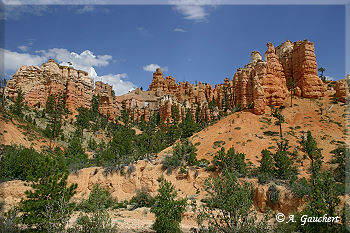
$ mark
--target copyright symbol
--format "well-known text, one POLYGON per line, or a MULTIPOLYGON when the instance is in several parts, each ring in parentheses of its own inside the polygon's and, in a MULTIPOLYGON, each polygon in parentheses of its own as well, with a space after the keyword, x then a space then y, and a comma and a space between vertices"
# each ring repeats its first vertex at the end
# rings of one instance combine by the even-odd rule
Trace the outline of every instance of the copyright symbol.
POLYGON ((279 213, 277 214, 276 215, 276 221, 280 223, 285 221, 285 215, 283 213, 279 213))

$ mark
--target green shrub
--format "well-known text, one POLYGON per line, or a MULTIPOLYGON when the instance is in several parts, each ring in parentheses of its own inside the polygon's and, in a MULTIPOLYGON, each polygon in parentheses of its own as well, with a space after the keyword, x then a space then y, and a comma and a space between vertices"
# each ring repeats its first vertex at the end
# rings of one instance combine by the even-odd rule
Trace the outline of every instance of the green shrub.
POLYGON ((207 168, 210 163, 207 159, 203 159, 199 160, 197 164, 198 166, 203 168, 207 168))
POLYGON ((277 204, 280 200, 280 191, 276 188, 276 184, 275 186, 274 184, 270 186, 268 190, 268 201, 273 205, 277 204))
POLYGON ((152 207, 152 206, 154 203, 154 199, 149 193, 147 189, 148 188, 143 187, 142 188, 136 191, 136 195, 135 196, 131 198, 130 203, 133 204, 134 204, 134 209, 142 207, 152 207))
MULTIPOLYGON (((18 212, 18 208, 13 208, 5 213, 1 216, 0 217, 0 232, 7 233, 15 233, 20 232, 19 226, 17 225, 18 217, 17 218, 18 212)), ((1 210, 2 212, 2 209, 1 210)))
POLYGON ((89 161, 88 156, 85 152, 84 148, 82 147, 81 140, 77 137, 75 137, 70 140, 67 150, 66 149, 65 154, 69 171, 74 172, 75 172, 83 168, 87 167, 89 161))
POLYGON ((305 177, 296 181, 291 184, 291 189, 294 195, 299 198, 302 198, 309 195, 311 191, 311 187, 309 186, 308 182, 305 177))
POLYGON ((95 184, 87 200, 83 200, 78 206, 78 210, 82 210, 85 212, 93 212, 97 209, 107 209, 115 206, 116 202, 117 202, 116 199, 112 198, 111 194, 110 194, 109 190, 102 188, 99 184, 95 184))
POLYGON ((38 166, 43 157, 43 155, 37 152, 32 148, 30 149, 22 147, 14 146, 4 146, 3 151, 0 157, 0 180, 4 181, 7 180, 19 179, 22 180, 30 180, 34 178, 37 174, 38 166))
POLYGON ((163 169, 167 169, 171 168, 171 169, 183 166, 183 163, 182 158, 179 157, 174 155, 167 155, 161 163, 162 163, 162 167, 163 169))
POLYGON ((204 188, 208 194, 208 198, 202 199, 203 204, 199 209, 197 216, 197 220, 199 227, 199 232, 218 232, 222 233, 229 232, 255 232, 260 233, 267 232, 271 232, 267 224, 267 217, 260 220, 257 219, 257 214, 253 210, 253 199, 254 193, 252 185, 246 181, 242 184, 239 182, 235 173, 228 170, 225 170, 216 177, 207 179, 204 184, 204 188))
POLYGON ((215 149, 223 146, 224 144, 225 146, 225 141, 220 141, 222 140, 218 141, 215 141, 213 145, 214 150, 215 149))
POLYGON ((97 148, 97 144, 95 140, 91 137, 90 138, 88 142, 88 146, 90 150, 95 151, 97 148))
POLYGON ((37 169, 37 174, 31 185, 32 189, 25 191, 26 199, 22 199, 19 205, 21 214, 20 217, 20 222, 27 228, 36 232, 45 232, 49 231, 56 232, 60 232, 64 230, 67 224, 75 204, 70 202, 71 197, 76 193, 77 184, 73 184, 67 187, 68 172, 60 170, 60 158, 56 156, 48 155, 41 160, 37 169))
POLYGON ((243 153, 236 153, 233 147, 229 149, 227 153, 225 153, 225 149, 222 147, 220 151, 215 155, 212 162, 213 166, 217 167, 220 171, 222 171, 226 170, 233 171, 234 170, 238 172, 240 176, 245 176, 247 173, 247 166, 245 162, 245 154, 243 153))
POLYGON ((174 233, 181 232, 180 227, 180 223, 182 219, 182 214, 184 213, 186 206, 186 199, 182 199, 176 200, 177 196, 177 193, 174 186, 169 182, 162 177, 158 180, 160 182, 157 196, 155 198, 155 205, 151 208, 151 212, 155 214, 156 219, 153 225, 153 229, 158 233, 165 233, 170 232, 174 233))
POLYGON ((162 165, 163 169, 172 169, 180 167, 184 165, 185 164, 189 166, 192 166, 197 164, 196 152, 196 148, 188 139, 184 139, 179 143, 177 143, 174 147, 172 156, 166 156, 162 162, 162 165))
POLYGON ((278 132, 272 131, 264 131, 263 134, 267 136, 277 136, 280 134, 278 132))
POLYGON ((262 159, 261 159, 259 168, 258 168, 260 173, 265 174, 272 176, 273 176, 274 172, 274 161, 272 155, 272 153, 268 150, 264 149, 261 153, 262 155, 262 159))
POLYGON ((111 222, 111 218, 106 210, 97 209, 93 211, 92 215, 88 216, 89 215, 83 215, 81 212, 80 214, 75 222, 72 227, 68 229, 68 233, 87 233, 85 232, 94 233, 113 233, 117 232, 117 225, 113 225, 111 222))

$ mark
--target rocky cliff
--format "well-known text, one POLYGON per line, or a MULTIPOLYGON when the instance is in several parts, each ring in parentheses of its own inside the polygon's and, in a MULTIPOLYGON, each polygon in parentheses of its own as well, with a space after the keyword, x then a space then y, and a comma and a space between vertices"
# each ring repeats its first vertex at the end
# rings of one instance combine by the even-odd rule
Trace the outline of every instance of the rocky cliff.
POLYGON ((346 102, 346 100, 349 96, 349 90, 350 78, 350 74, 348 74, 345 79, 344 79, 337 81, 334 87, 335 92, 336 90, 335 97, 339 99, 338 100, 342 102, 346 102))
MULTIPOLYGON (((324 95, 326 87, 317 75, 317 66, 313 43, 308 41, 299 41, 295 42, 287 41, 275 48, 272 43, 267 43, 267 50, 263 59, 259 51, 252 51, 251 56, 251 61, 242 68, 238 68, 232 79, 225 78, 223 84, 217 84, 214 88, 209 84, 200 83, 194 85, 187 82, 176 82, 175 78, 171 76, 164 78, 162 70, 158 68, 153 74, 153 78, 148 91, 144 91, 139 88, 124 95, 115 97, 112 90, 112 86, 98 81, 94 87, 93 80, 89 78, 87 72, 60 65, 51 59, 40 67, 32 66, 22 66, 8 83, 5 94, 10 97, 16 97, 16 90, 22 89, 26 104, 30 106, 44 105, 49 94, 63 94, 66 100, 67 108, 74 113, 78 107, 90 107, 93 95, 99 96, 100 102, 99 111, 113 120, 120 115, 122 110, 126 111, 133 121, 149 120, 154 112, 159 112, 161 120, 165 122, 173 122, 175 118, 173 110, 177 109, 179 121, 185 116, 187 112, 191 113, 194 119, 205 121, 211 121, 220 114, 233 111, 239 106, 252 109, 255 114, 263 114, 267 106, 272 105, 276 106, 283 105, 286 98, 289 94, 287 84, 293 78, 295 82, 295 94, 308 98, 318 98, 324 95)), ((338 95, 342 95, 344 89, 339 83, 338 95)))
POLYGON ((75 113, 77 108, 82 107, 91 107, 91 99, 94 91, 93 84, 93 80, 89 77, 87 72, 75 69, 71 67, 61 66, 52 59, 51 59, 46 63, 42 64, 40 68, 36 66, 22 66, 8 82, 5 91, 6 95, 11 98, 16 98, 18 89, 22 89, 25 104, 29 106, 45 106, 47 98, 50 94, 59 95, 64 95, 66 103, 66 107, 72 112, 75 113))

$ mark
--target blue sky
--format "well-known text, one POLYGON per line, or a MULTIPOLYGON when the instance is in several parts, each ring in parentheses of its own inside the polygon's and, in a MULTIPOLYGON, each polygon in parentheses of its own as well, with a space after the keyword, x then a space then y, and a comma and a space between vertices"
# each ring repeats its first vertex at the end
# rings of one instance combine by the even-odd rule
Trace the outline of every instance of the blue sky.
POLYGON ((162 68, 165 76, 171 75, 178 81, 187 80, 191 82, 200 81, 213 84, 222 83, 225 77, 232 78, 236 70, 250 62, 250 52, 257 49, 263 55, 266 50, 266 43, 270 41, 276 46, 288 39, 294 41, 307 39, 315 43, 316 56, 318 65, 326 68, 325 75, 336 80, 345 78, 345 7, 340 5, 336 6, 298 5, 291 6, 255 5, 246 6, 240 5, 195 6, 171 5, 147 5, 143 6, 112 5, 40 6, 26 6, 8 7, 3 15, 5 42, 4 50, 5 58, 5 73, 12 76, 22 64, 39 65, 52 57, 64 65, 69 61, 78 68, 90 71, 95 78, 113 84, 117 94, 126 93, 129 89, 141 86, 147 89, 152 79, 152 72, 158 66, 162 68))

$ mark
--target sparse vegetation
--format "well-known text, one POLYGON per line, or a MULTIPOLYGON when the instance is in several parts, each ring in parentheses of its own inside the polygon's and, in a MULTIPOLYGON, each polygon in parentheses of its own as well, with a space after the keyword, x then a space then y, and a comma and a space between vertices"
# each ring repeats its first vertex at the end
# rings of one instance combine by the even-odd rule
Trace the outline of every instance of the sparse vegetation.
POLYGON ((215 149, 221 147, 225 144, 225 141, 219 140, 221 141, 215 141, 213 145, 214 150, 215 149))
POLYGON ((179 225, 182 219, 182 214, 184 213, 186 206, 186 199, 177 199, 177 192, 172 184, 168 181, 161 177, 159 180, 159 187, 157 196, 155 197, 155 201, 154 205, 151 209, 151 212, 155 214, 156 219, 153 225, 153 229, 157 232, 161 233, 166 232, 181 232, 179 225))
POLYGON ((227 170, 223 170, 221 174, 214 178, 210 178, 205 181, 204 189, 208 192, 209 197, 205 199, 204 203, 198 211, 198 216, 197 220, 199 227, 199 232, 269 232, 270 229, 267 224, 268 214, 261 220, 257 220, 256 212, 252 211, 253 199, 253 189, 250 183, 245 182, 241 185, 234 172, 227 170))
POLYGON ((130 203, 134 205, 134 209, 142 207, 152 207, 154 203, 154 199, 149 193, 146 187, 142 187, 142 188, 136 191, 136 195, 135 196, 131 198, 130 203))

